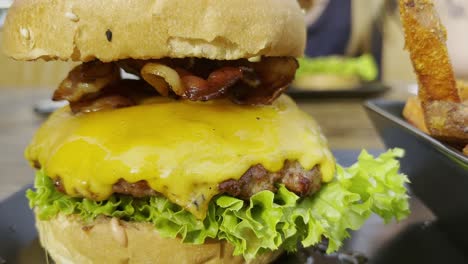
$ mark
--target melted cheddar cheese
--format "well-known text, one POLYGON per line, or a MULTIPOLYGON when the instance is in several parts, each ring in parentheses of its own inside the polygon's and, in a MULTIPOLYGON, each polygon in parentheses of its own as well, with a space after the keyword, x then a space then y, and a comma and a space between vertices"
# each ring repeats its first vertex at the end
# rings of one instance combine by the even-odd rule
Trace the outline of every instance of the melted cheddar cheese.
POLYGON ((83 196, 102 201, 112 195, 112 187, 120 178, 132 183, 145 179, 151 188, 164 195, 170 200, 186 209, 199 218, 204 218, 210 199, 218 193, 218 184, 229 179, 239 179, 252 165, 261 164, 269 171, 279 171, 286 160, 297 160, 307 171, 318 165, 322 173, 322 179, 326 182, 333 178, 335 167, 335 161, 316 122, 298 108, 292 100, 286 96, 282 96, 271 106, 241 106, 222 100, 203 102, 178 101, 165 98, 153 98, 137 106, 74 116, 67 107, 58 110, 43 124, 26 150, 25 154, 30 163, 39 163, 50 178, 60 177, 67 194, 74 196, 83 196))

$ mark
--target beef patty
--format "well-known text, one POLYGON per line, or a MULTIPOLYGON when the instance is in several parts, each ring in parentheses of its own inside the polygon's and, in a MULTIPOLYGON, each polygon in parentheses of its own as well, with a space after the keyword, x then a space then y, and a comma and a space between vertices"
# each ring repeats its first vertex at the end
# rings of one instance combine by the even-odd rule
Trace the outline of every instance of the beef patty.
MULTIPOLYGON (((265 190, 276 192, 278 184, 284 184, 287 189, 302 197, 308 196, 319 190, 321 186, 321 174, 319 168, 316 166, 310 170, 306 171, 297 161, 286 161, 282 169, 277 172, 270 172, 261 165, 256 165, 247 170, 239 180, 230 179, 223 182, 218 185, 219 193, 225 193, 231 196, 247 200, 255 193, 265 190)), ((120 194, 130 195, 134 197, 140 197, 153 196, 159 194, 151 188, 145 180, 131 183, 121 179, 113 185, 113 192, 120 194)), ((58 191, 65 192, 61 180, 58 178, 54 180, 55 186, 58 191)))
POLYGON ((232 196, 244 199, 248 199, 255 193, 265 190, 276 192, 276 184, 284 184, 287 189, 302 197, 308 196, 319 190, 321 186, 321 174, 317 166, 307 172, 297 161, 286 161, 282 169, 277 172, 270 172, 261 165, 252 166, 239 180, 228 180, 223 182, 218 185, 219 190, 232 196))

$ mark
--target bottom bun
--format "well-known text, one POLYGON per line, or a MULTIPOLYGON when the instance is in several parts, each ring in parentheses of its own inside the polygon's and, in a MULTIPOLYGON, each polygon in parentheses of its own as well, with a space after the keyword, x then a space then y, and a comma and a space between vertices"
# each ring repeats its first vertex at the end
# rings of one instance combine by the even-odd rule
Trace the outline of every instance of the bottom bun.
POLYGON ((39 233, 41 243, 56 263, 78 263, 83 264, 92 263, 222 263, 269 263, 280 255, 280 251, 264 254, 249 262, 246 262, 242 256, 232 256, 234 248, 225 241, 211 240, 201 245, 183 244, 180 239, 161 238, 152 224, 121 221, 113 218, 100 217, 90 224, 85 224, 76 216, 68 216, 60 215, 50 220, 42 221, 36 218, 36 223, 39 233))

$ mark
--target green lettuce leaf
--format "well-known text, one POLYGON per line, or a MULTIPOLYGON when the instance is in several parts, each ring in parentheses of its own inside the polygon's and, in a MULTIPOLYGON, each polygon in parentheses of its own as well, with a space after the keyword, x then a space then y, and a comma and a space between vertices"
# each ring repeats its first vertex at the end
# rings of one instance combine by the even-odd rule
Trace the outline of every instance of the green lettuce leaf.
POLYGON ((348 168, 337 167, 337 175, 333 181, 324 185, 320 191, 311 197, 302 199, 282 186, 278 187, 278 192, 263 191, 253 195, 248 202, 222 194, 211 201, 206 218, 201 220, 161 196, 139 199, 121 195, 113 195, 108 200, 99 202, 84 198, 73 198, 56 191, 52 180, 41 171, 36 172, 35 190, 28 190, 27 194, 31 208, 36 207, 39 219, 46 220, 59 214, 79 214, 84 221, 91 221, 98 216, 116 217, 128 221, 151 222, 162 236, 171 238, 180 237, 186 243, 201 244, 208 238, 225 239, 235 246, 235 255, 242 255, 248 260, 264 252, 282 248, 288 251, 295 251, 299 242, 306 247, 319 243, 324 236, 329 240, 328 252, 336 251, 342 244, 343 240, 349 236, 348 230, 358 230, 372 213, 376 213, 387 222, 394 218, 399 220, 409 215, 408 196, 404 186, 408 181, 406 176, 398 173, 399 164, 396 158, 403 156, 403 150, 395 149, 375 158, 363 150, 355 165, 348 168))
POLYGON ((365 54, 357 58, 339 57, 335 56, 311 58, 299 58, 299 64, 300 66, 295 75, 298 77, 316 74, 330 74, 344 76, 356 76, 365 81, 372 81, 376 79, 378 75, 378 70, 377 65, 371 54, 365 54))

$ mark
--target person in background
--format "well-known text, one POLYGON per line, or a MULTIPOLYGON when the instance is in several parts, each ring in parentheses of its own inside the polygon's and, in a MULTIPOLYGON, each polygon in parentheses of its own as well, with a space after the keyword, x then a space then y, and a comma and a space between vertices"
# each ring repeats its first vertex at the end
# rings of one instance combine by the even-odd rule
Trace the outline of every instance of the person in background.
POLYGON ((383 5, 383 1, 379 0, 368 1, 356 0, 314 0, 312 6, 306 13, 306 22, 308 26, 307 36, 308 40, 305 54, 309 57, 327 56, 332 55, 355 56, 365 53, 372 53, 379 61, 381 49, 381 39, 376 27, 376 22, 381 9, 383 5))
POLYGON ((468 24, 468 0, 436 0, 435 5, 439 13, 441 19, 447 30, 448 37, 447 44, 448 49, 455 75, 459 79, 468 80, 468 36, 467 32, 468 24))
MULTIPOLYGON (((414 83, 416 79, 411 64, 408 53, 404 49, 404 38, 399 16, 398 0, 375 0, 371 1, 359 0, 315 0, 309 1, 309 8, 306 14, 306 22, 308 26, 308 44, 304 55, 311 57, 335 55, 356 56, 366 53, 371 53, 378 63, 383 81, 390 82, 397 82, 414 83)), ((443 23, 447 29, 448 35, 447 45, 456 77, 463 80, 468 80, 468 35, 465 30, 468 26, 468 0, 433 0, 443 23)))
MULTIPOLYGON (((382 56, 384 80, 410 82, 415 83, 416 80, 408 53, 404 48, 404 37, 399 15, 398 0, 385 0, 385 9, 383 21, 383 51, 382 56)), ((468 36, 465 29, 468 28, 468 1, 464 0, 434 0, 435 6, 443 23, 447 30, 447 46, 456 77, 460 79, 468 80, 468 48, 468 36)))
POLYGON ((309 3, 309 9, 305 9, 305 19, 307 26, 307 43, 305 53, 306 58, 299 60, 300 66, 298 73, 296 74, 295 87, 304 90, 334 90, 353 89, 365 82, 372 82, 379 78, 379 68, 381 56, 381 33, 378 29, 376 21, 382 5, 382 0, 365 1, 361 0, 315 0, 309 3))

